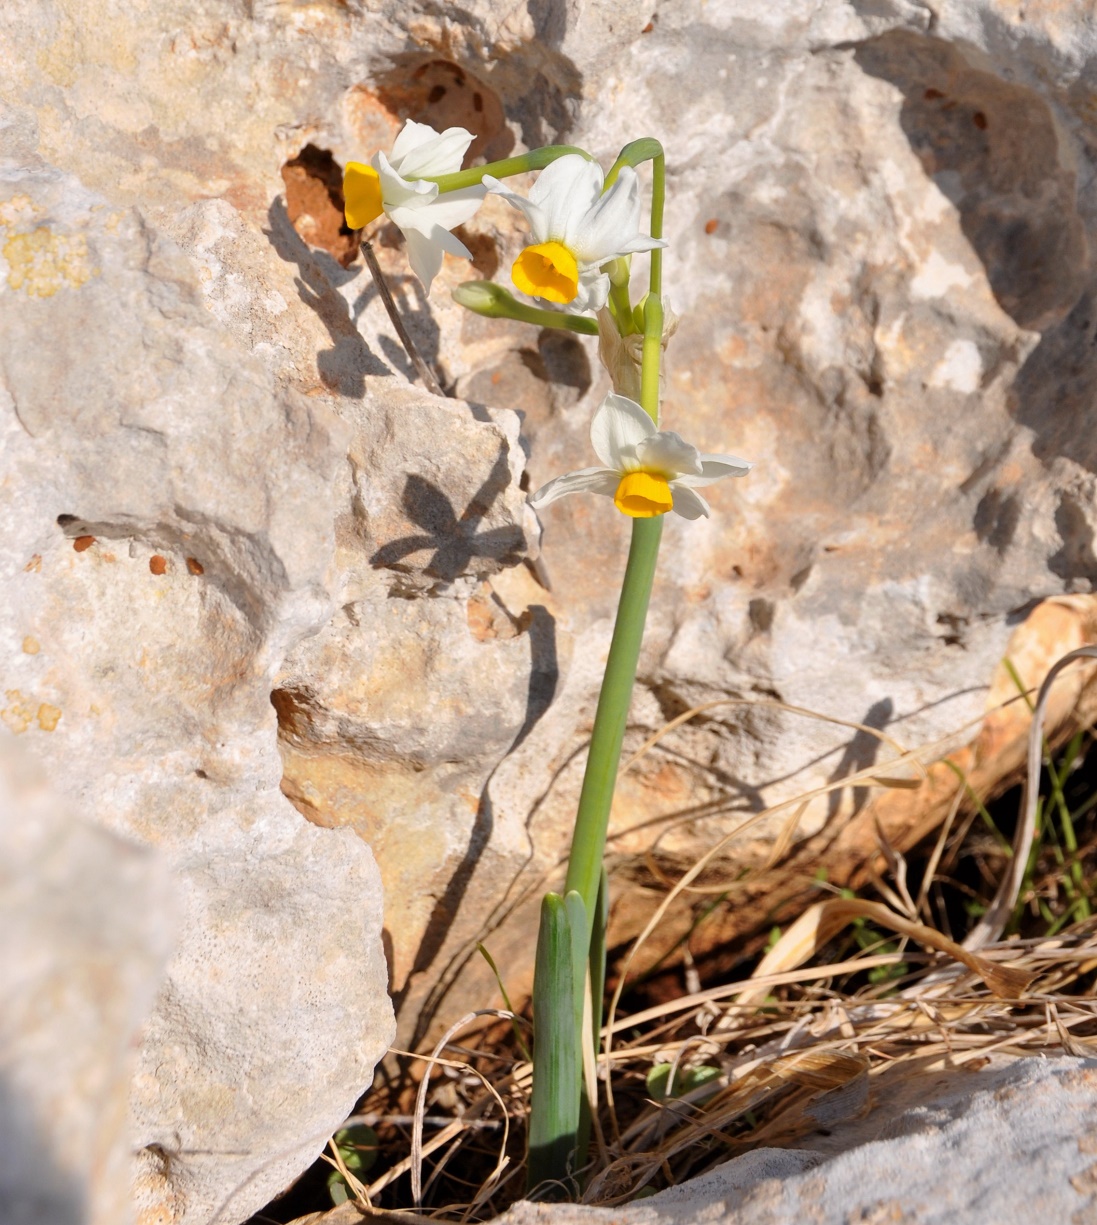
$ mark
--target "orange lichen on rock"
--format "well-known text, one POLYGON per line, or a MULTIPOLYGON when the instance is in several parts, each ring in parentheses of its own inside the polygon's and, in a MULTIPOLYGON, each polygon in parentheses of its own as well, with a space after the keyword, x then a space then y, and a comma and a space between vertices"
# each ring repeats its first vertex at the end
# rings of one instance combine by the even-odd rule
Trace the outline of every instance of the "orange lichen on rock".
POLYGON ((9 705, 0 710, 0 720, 16 735, 21 734, 27 730, 35 716, 32 709, 27 703, 20 690, 14 689, 4 692, 9 705))
POLYGON ((75 551, 80 552, 86 551, 96 542, 96 538, 91 535, 82 535, 77 537, 73 541, 73 547, 75 551))
POLYGON ((189 557, 185 560, 188 571, 195 576, 204 574, 204 568, 196 558, 189 557))
POLYGON ((61 709, 49 703, 41 703, 36 716, 39 727, 44 731, 50 732, 54 731, 62 715, 61 709))
POLYGON ((24 637, 22 644, 22 649, 25 654, 34 655, 38 653, 40 649, 40 645, 34 637, 29 635, 24 637))
POLYGON ((149 568, 152 574, 157 576, 161 576, 165 574, 167 570, 167 560, 162 556, 157 554, 152 556, 149 561, 149 568))

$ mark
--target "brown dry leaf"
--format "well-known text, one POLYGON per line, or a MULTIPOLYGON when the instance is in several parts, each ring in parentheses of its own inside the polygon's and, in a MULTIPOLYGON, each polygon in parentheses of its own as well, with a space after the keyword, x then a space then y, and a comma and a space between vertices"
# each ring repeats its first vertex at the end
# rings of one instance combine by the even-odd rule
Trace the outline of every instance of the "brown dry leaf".
MULTIPOLYGON (((968 951, 929 926, 904 918, 881 903, 858 899, 834 898, 811 906, 790 926, 756 968, 752 977, 761 977, 795 968, 803 964, 850 922, 857 918, 865 918, 961 962, 982 979, 994 994, 1002 998, 1016 998, 1036 976, 1031 971, 1017 967, 997 965, 968 951)), ((764 999, 767 987, 747 988, 739 999, 740 1003, 764 999)))

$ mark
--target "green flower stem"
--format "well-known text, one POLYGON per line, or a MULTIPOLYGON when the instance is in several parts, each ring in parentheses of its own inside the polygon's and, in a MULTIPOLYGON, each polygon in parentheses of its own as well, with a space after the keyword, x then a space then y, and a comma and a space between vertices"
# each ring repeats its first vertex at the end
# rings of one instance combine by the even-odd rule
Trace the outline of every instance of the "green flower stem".
MULTIPOLYGON (((594 922, 600 912, 597 904, 611 806, 664 521, 659 517, 633 520, 632 537, 613 635, 593 727, 566 878, 566 890, 578 892, 584 903, 588 927, 586 947, 590 948, 594 922)), ((645 303, 640 404, 657 424, 659 408, 659 370, 662 344, 661 265, 660 251, 651 252, 650 290, 645 303)), ((623 165, 649 159, 653 160, 652 236, 661 238, 665 187, 665 164, 660 143, 649 138, 626 146, 610 174, 615 174, 623 165)))
POLYGON ((630 278, 630 260, 626 257, 619 257, 606 266, 610 281, 609 306, 619 332, 623 336, 631 334, 638 330, 635 326, 629 290, 630 278))
POLYGON ((590 947, 593 923, 599 912, 597 903, 608 823, 662 531, 662 516, 633 520, 632 539, 615 624, 594 723, 570 855, 565 889, 578 892, 584 902, 588 928, 586 945, 590 947))
MULTIPOLYGON (((534 1083, 531 1108, 528 1177, 530 1191, 547 1180, 561 1186, 584 1164, 589 1111, 583 1106, 580 1050, 586 1041, 597 1047, 605 969, 604 935, 609 907, 603 853, 663 527, 663 516, 633 519, 631 543, 610 647, 593 727, 568 865, 564 899, 549 893, 542 906, 534 989, 534 1083), (583 962, 588 958, 592 988, 593 1034, 583 1034, 579 1004, 585 978, 583 962)), ((663 322, 660 251, 651 252, 650 290, 643 307, 641 406, 658 423, 659 383, 663 322)), ((666 169, 660 144, 646 139, 625 147, 610 173, 607 187, 624 166, 651 159, 654 164, 651 234, 661 238, 666 169)), ((628 264, 614 268, 612 305, 620 328, 635 321, 628 297, 628 264)))
POLYGON ((543 168, 559 158, 571 154, 577 154, 589 161, 594 160, 591 154, 577 147, 564 145, 555 145, 538 148, 520 155, 445 175, 435 176, 423 176, 422 181, 438 184, 441 194, 480 184, 485 174, 503 178, 543 168))
POLYGON ((454 300, 475 313, 492 318, 511 318, 537 326, 569 330, 580 334, 597 335, 597 321, 587 316, 574 315, 534 307, 517 300, 503 287, 492 282, 480 281, 470 281, 457 286, 452 293, 454 300))
POLYGON ((644 335, 641 364, 641 381, 640 404, 658 426, 659 412, 659 393, 660 361, 662 349, 663 313, 661 299, 657 293, 650 293, 644 302, 644 335))
POLYGON ((629 143, 622 150, 605 179, 605 189, 608 190, 619 175, 620 170, 626 165, 634 168, 646 161, 662 160, 664 152, 660 142, 653 137, 644 137, 629 143))

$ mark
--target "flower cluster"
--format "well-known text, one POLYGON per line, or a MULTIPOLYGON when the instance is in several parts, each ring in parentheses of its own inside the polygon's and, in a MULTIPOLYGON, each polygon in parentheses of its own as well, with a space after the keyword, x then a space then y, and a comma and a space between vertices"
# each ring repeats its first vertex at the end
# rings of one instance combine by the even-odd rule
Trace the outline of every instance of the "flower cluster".
MULTIPOLYGON (((608 175, 583 151, 551 148, 465 172, 460 167, 474 135, 458 126, 439 133, 427 125, 408 121, 388 154, 376 152, 369 165, 350 161, 344 177, 345 216, 351 229, 360 229, 384 215, 398 227, 406 240, 410 265, 428 292, 446 253, 470 259, 472 255, 451 230, 473 217, 488 192, 499 195, 524 216, 533 239, 512 263, 511 278, 519 292, 549 305, 549 309, 530 307, 493 283, 472 282, 458 288, 455 299, 480 313, 601 334, 600 351, 616 388, 594 413, 590 439, 601 465, 555 477, 529 499, 536 510, 569 493, 588 492, 609 496, 621 512, 639 520, 671 512, 690 520, 709 515, 709 506, 696 490, 722 478, 744 476, 752 464, 732 456, 702 454, 674 432, 658 429, 658 403, 641 403, 641 354, 645 347, 643 307, 633 307, 629 297, 630 256, 666 247, 663 238, 641 233, 641 182, 625 151, 608 175), (500 178, 537 167, 544 167, 526 197, 508 188, 500 178)), ((664 331, 660 308, 657 344, 664 346, 676 323, 671 317, 664 331)))

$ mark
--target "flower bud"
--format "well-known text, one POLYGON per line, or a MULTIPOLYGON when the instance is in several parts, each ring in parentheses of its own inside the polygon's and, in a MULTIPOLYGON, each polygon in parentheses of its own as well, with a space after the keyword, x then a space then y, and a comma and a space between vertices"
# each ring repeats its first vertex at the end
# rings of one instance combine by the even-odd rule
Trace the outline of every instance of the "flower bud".
POLYGON ((452 290, 452 297, 457 303, 478 314, 488 317, 515 317, 516 312, 513 308, 519 305, 510 293, 503 287, 488 281, 469 281, 459 285, 452 290))

